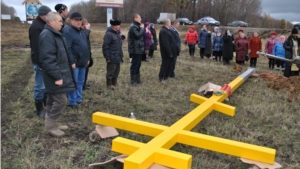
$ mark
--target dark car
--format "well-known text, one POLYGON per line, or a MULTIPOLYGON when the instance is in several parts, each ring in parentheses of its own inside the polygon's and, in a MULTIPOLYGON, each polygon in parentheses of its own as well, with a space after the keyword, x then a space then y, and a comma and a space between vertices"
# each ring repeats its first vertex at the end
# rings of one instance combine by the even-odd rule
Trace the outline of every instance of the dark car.
POLYGON ((193 21, 191 21, 187 18, 176 18, 178 19, 175 19, 179 21, 181 25, 193 25, 193 21))
POLYGON ((227 26, 238 27, 248 27, 248 23, 247 23, 243 21, 240 21, 236 20, 238 21, 234 21, 232 22, 227 24, 227 26))
POLYGON ((220 24, 220 22, 211 17, 204 17, 200 19, 196 22, 193 24, 197 24, 208 25, 219 26, 220 24))

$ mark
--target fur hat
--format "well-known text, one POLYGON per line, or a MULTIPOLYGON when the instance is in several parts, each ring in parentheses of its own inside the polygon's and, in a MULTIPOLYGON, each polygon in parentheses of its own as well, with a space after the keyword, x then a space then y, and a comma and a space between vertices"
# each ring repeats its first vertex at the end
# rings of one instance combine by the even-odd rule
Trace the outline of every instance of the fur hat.
POLYGON ((82 19, 82 15, 78 12, 74 12, 70 15, 70 19, 82 19))
POLYGON ((67 6, 63 4, 58 4, 55 6, 55 10, 59 13, 61 13, 65 8, 66 10, 67 6))
POLYGON ((113 26, 121 25, 121 20, 115 19, 110 19, 110 24, 113 26))
POLYGON ((244 32, 243 29, 239 29, 238 32, 239 33, 240 32, 244 32))
POLYGON ((38 15, 47 15, 50 11, 51 13, 51 9, 47 6, 43 6, 45 5, 41 6, 38 10, 38 15))
POLYGON ((278 34, 274 31, 272 32, 271 33, 271 37, 272 35, 276 36, 278 34))
POLYGON ((293 28, 291 34, 298 34, 298 30, 295 28, 293 28))
POLYGON ((190 25, 190 29, 194 29, 196 28, 192 25, 191 27, 190 25))

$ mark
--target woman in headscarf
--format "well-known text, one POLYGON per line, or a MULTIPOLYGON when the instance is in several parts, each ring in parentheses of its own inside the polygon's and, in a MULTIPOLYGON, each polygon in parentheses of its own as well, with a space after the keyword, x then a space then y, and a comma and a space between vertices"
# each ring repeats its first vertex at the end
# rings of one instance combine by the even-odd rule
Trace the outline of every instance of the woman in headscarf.
POLYGON ((233 56, 233 52, 234 38, 232 34, 230 29, 227 29, 225 32, 224 36, 223 37, 223 53, 222 51, 223 59, 223 65, 230 65, 230 60, 232 60, 233 56))

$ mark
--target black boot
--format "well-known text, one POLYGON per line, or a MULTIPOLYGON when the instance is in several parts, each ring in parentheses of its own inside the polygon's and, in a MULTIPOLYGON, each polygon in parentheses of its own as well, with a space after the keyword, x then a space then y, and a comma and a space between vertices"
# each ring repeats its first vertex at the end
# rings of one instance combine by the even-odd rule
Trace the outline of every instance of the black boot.
POLYGON ((44 108, 45 106, 46 108, 47 100, 47 96, 45 95, 43 99, 44 108))
POLYGON ((137 85, 137 75, 131 75, 131 85, 134 87, 138 86, 137 85))
POLYGON ((140 80, 140 74, 135 75, 137 76, 137 84, 142 84, 144 82, 140 80))
POLYGON ((113 78, 112 81, 112 85, 116 87, 117 85, 117 78, 113 78))
POLYGON ((44 118, 45 118, 45 113, 43 109, 44 109, 43 106, 44 101, 42 100, 35 100, 36 112, 39 117, 44 118))
POLYGON ((114 87, 112 83, 112 79, 108 79, 107 77, 106 81, 107 79, 106 83, 107 81, 107 88, 113 90, 114 90, 114 87))

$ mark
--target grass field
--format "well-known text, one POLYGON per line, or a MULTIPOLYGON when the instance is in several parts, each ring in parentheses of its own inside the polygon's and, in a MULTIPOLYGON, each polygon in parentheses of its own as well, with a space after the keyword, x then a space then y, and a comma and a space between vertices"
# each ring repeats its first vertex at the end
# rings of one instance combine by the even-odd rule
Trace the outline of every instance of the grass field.
MULTIPOLYGON (((1 31, 1 77, 1 165, 1 169, 80 169, 87 168, 90 163, 105 161, 118 154, 111 151, 111 139, 106 139, 92 144, 88 138, 89 133, 95 129, 91 121, 91 117, 94 112, 100 111, 127 117, 130 112, 134 112, 138 120, 170 126, 197 106, 189 101, 190 94, 196 93, 201 85, 210 82, 221 85, 228 83, 237 77, 240 73, 232 71, 232 67, 224 66, 210 59, 200 60, 198 52, 195 59, 191 59, 188 55, 188 48, 182 44, 182 52, 178 59, 175 72, 178 78, 168 80, 164 83, 158 83, 158 74, 161 62, 159 50, 155 52, 155 58, 148 62, 142 62, 141 77, 144 83, 136 88, 131 87, 129 69, 130 65, 127 50, 127 44, 124 44, 124 61, 121 65, 121 70, 118 82, 119 86, 114 92, 106 89, 105 75, 106 64, 102 54, 101 44, 105 29, 103 24, 92 24, 92 32, 91 36, 94 65, 90 70, 88 82, 92 89, 83 92, 84 100, 90 106, 83 106, 77 111, 67 108, 61 116, 60 121, 67 124, 70 129, 63 138, 53 138, 43 133, 44 121, 36 116, 33 97, 34 74, 29 55, 29 50, 23 48, 29 47, 28 32, 29 25, 8 25, 2 24, 1 31)), ((284 169, 300 169, 300 107, 299 100, 294 102, 288 102, 289 91, 269 89, 266 80, 259 78, 250 78, 239 88, 233 94, 228 104, 237 108, 235 117, 230 117, 214 111, 195 127, 192 131, 219 137, 276 149, 276 162, 280 163, 284 169)), ((193 155, 192 169, 246 169, 252 166, 242 163, 238 158, 206 150, 195 148, 180 144, 176 144, 172 149, 181 152, 193 155)), ((152 138, 119 130, 120 136, 146 143, 152 138)), ((267 59, 259 58, 256 73, 268 72, 267 59)), ((105 169, 119 169, 123 168, 122 164, 116 163, 105 167, 105 169)), ((188 26, 180 28, 181 37, 183 38, 188 26)), ((128 25, 124 24, 122 28, 123 34, 127 34, 128 25)), ((281 74, 275 70, 274 74, 281 74)), ((246 69, 249 63, 242 68, 246 69)))

